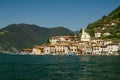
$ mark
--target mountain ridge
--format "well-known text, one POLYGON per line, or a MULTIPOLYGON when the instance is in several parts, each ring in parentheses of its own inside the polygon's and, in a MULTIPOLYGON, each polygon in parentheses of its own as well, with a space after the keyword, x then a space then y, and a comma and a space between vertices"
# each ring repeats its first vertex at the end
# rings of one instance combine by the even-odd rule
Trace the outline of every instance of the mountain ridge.
POLYGON ((28 47, 32 47, 36 45, 39 45, 45 43, 50 36, 66 35, 69 35, 72 31, 64 27, 63 27, 47 28, 38 26, 33 24, 32 25, 28 24, 23 24, 24 23, 20 24, 11 24, 6 27, 5 27, 1 29, 0 30, 0 51, 10 51, 15 52, 20 50, 21 49, 28 47))

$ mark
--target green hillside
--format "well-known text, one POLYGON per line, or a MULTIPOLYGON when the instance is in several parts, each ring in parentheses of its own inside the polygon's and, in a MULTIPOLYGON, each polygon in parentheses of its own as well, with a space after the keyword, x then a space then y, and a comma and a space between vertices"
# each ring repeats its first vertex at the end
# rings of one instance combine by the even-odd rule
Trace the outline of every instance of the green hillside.
POLYGON ((106 16, 104 16, 100 19, 96 21, 95 22, 88 25, 86 30, 93 38, 94 36, 94 32, 99 31, 101 31, 102 34, 101 38, 106 38, 119 39, 120 37, 120 6, 118 7, 108 15, 106 16), (103 36, 103 34, 106 32, 110 33, 110 35, 108 36, 103 36))
POLYGON ((24 48, 31 47, 33 46, 42 44, 46 42, 50 36, 63 35, 68 35, 72 32, 70 30, 63 27, 49 28, 40 27, 36 25, 22 24, 10 24, 12 25, 8 25, 7 27, 0 29, 0 51, 12 51, 14 52, 20 50, 24 48))

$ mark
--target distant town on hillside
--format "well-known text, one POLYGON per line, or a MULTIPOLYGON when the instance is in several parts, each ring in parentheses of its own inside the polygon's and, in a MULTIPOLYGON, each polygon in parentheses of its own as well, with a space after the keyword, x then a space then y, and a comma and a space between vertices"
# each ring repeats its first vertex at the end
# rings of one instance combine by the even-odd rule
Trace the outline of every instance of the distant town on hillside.
POLYGON ((7 53, 13 53, 32 54, 53 54, 51 55, 58 54, 77 54, 75 55, 84 54, 91 54, 108 55, 110 54, 115 55, 113 54, 118 55, 120 52, 120 16, 119 18, 120 12, 120 6, 119 6, 109 14, 108 15, 104 15, 101 19, 95 21, 95 22, 88 24, 88 26, 84 29, 80 29, 80 31, 76 31, 79 33, 76 33, 64 27, 47 28, 38 26, 39 25, 31 24, 33 25, 27 24, 11 24, 1 29, 0 30, 0 52, 7 53))

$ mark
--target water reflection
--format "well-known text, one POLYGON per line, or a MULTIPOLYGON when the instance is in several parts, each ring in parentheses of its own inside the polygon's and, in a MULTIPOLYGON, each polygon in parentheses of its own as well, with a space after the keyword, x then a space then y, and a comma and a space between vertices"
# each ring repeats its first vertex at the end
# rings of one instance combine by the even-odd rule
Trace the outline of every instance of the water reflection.
POLYGON ((90 58, 89 56, 82 56, 84 57, 80 57, 80 61, 87 62, 91 59, 90 58))

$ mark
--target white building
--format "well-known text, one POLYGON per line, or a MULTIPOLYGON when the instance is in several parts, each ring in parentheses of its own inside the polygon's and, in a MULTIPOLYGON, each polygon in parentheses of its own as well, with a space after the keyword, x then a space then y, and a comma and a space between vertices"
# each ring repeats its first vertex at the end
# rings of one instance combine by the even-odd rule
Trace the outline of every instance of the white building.
POLYGON ((85 52, 85 54, 92 54, 92 47, 91 46, 87 46, 85 52))
POLYGON ((103 29, 99 28, 94 32, 95 39, 96 38, 100 38, 102 34, 103 29))
POLYGON ((99 48, 101 48, 101 53, 102 55, 106 55, 108 53, 108 49, 106 45, 103 45, 99 48))
POLYGON ((68 47, 70 46, 67 44, 58 44, 55 46, 56 54, 67 54, 69 51, 68 47))
POLYGON ((32 48, 32 50, 31 54, 41 55, 43 52, 44 47, 42 46, 36 46, 32 48))
POLYGON ((50 40, 51 44, 56 44, 60 42, 61 43, 67 42, 71 42, 71 36, 54 36, 56 37, 51 37, 50 40))
POLYGON ((96 55, 99 54, 100 56, 101 53, 100 46, 93 46, 92 49, 92 53, 96 55))
POLYGON ((93 46, 92 49, 93 54, 100 55, 118 55, 118 51, 120 48, 118 44, 114 43, 112 43, 105 45, 100 45, 102 46, 99 45, 93 46))
POLYGON ((109 36, 111 34, 108 32, 104 33, 103 32, 103 36, 109 36))
POLYGON ((44 54, 50 54, 55 53, 55 45, 50 44, 50 45, 45 46, 44 49, 44 54))
POLYGON ((92 40, 91 41, 91 42, 96 44, 99 45, 103 45, 104 44, 104 40, 100 39, 94 39, 92 40))
POLYGON ((73 53, 77 53, 78 45, 70 45, 69 48, 69 52, 73 53))
POLYGON ((110 40, 104 40, 104 45, 111 44, 112 42, 112 40, 108 39, 110 40))
POLYGON ((85 29, 82 29, 81 41, 90 41, 90 35, 83 30, 85 29))
POLYGON ((117 54, 117 52, 120 48, 118 44, 114 43, 109 44, 107 46, 109 55, 110 54, 117 54))
POLYGON ((101 32, 95 32, 95 38, 97 38, 101 37, 101 32))
POLYGON ((93 46, 92 49, 93 54, 98 55, 105 55, 108 51, 107 46, 103 46, 103 45, 100 46, 96 45, 98 46, 93 46))

